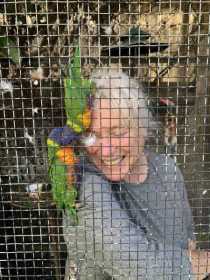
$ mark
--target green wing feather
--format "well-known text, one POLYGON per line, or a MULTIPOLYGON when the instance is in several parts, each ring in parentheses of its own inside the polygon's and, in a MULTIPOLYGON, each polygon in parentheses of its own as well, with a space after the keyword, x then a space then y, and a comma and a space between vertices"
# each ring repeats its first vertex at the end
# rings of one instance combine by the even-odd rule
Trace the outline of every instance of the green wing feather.
POLYGON ((67 165, 63 162, 62 162, 57 158, 56 154, 60 147, 58 144, 51 140, 48 140, 48 150, 49 172, 49 176, 52 187, 53 200, 55 201, 57 206, 61 209, 66 209, 69 213, 74 219, 75 222, 77 222, 77 218, 75 204, 77 193, 75 186, 68 186, 67 178, 66 173, 67 175, 67 165))
POLYGON ((52 141, 48 141, 48 151, 49 171, 49 175, 52 186, 52 189, 53 199, 59 207, 59 208, 63 209, 64 207, 64 195, 66 188, 67 181, 66 180, 66 167, 65 165, 60 163, 56 156, 56 154, 59 149, 60 148, 58 144, 52 141))
POLYGON ((63 164, 58 161, 60 160, 55 159, 50 169, 50 175, 51 179, 52 187, 53 198, 56 203, 58 206, 58 207, 62 209, 65 208, 65 197, 67 181, 66 180, 66 166, 63 164))
POLYGON ((68 210, 70 214, 76 214, 75 203, 76 198, 77 196, 77 192, 75 186, 70 186, 69 190, 67 187, 67 180, 66 176, 67 172, 67 165, 56 158, 51 167, 50 172, 50 173, 53 188, 53 198, 54 200, 61 209, 66 209, 68 210))

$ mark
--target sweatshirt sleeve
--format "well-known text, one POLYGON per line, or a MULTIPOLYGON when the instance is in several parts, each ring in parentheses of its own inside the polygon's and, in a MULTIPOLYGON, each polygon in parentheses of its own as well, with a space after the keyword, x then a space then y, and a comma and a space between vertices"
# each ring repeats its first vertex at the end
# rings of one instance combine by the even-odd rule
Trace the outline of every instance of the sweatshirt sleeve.
POLYGON ((67 246, 69 262, 76 264, 78 277, 79 280, 108 279, 108 275, 114 277, 110 279, 122 280, 129 279, 131 280, 142 279, 172 279, 188 279, 191 272, 190 264, 186 251, 178 247, 165 247, 160 243, 157 250, 156 246, 151 240, 149 243, 144 234, 139 227, 129 221, 127 214, 119 205, 112 194, 109 184, 96 175, 90 174, 86 174, 81 189, 80 197, 81 203, 81 207, 78 213, 79 217, 79 226, 72 226, 70 217, 64 215, 64 235, 67 246))
POLYGON ((187 192, 185 186, 183 177, 181 172, 179 168, 173 159, 164 155, 156 157, 153 162, 157 170, 158 175, 162 183, 159 185, 161 189, 158 189, 159 201, 159 209, 161 209, 161 216, 165 217, 164 224, 162 221, 162 227, 168 229, 165 232, 164 238, 168 240, 173 238, 173 242, 182 247, 187 249, 189 239, 194 239, 194 231, 193 220, 191 210, 188 199, 187 192))

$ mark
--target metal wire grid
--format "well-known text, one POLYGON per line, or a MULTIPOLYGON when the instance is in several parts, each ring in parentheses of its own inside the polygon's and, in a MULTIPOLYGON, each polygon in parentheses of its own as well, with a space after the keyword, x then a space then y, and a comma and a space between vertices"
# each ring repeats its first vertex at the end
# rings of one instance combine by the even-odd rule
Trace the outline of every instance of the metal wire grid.
MULTIPOLYGON (((62 217, 60 212, 56 210, 51 197, 47 171, 46 138, 52 128, 65 125, 65 117, 63 101, 63 78, 66 73, 66 66, 73 51, 74 45, 77 39, 82 49, 82 59, 84 74, 88 75, 96 65, 104 65, 112 62, 116 63, 131 75, 139 78, 147 85, 149 100, 152 108, 156 109, 160 98, 171 98, 176 104, 176 117, 177 123, 176 132, 178 140, 174 155, 184 173, 195 220, 195 231, 200 247, 205 249, 209 244, 209 98, 209 19, 210 1, 56 1, 28 1, 4 1, 0 3, 0 27, 1 41, 0 58, 1 92, 0 114, 1 202, 1 252, 0 279, 63 279, 66 254, 66 249, 62 234, 62 217), (120 37, 126 34, 131 26, 136 26, 137 22, 149 32, 151 36, 146 43, 147 53, 132 56, 131 49, 128 50, 128 55, 124 57, 118 55, 111 57, 112 46, 119 46, 120 37), (164 19, 157 22, 152 31, 149 23, 158 14, 164 19), (155 42, 159 51, 153 53, 149 47, 155 42), (169 47, 162 51, 159 43, 167 43, 169 47), (171 19, 175 23, 166 28, 171 19), (101 52, 106 49, 106 56, 101 52)), ((151 142, 150 146, 158 152, 163 152, 166 148, 164 142, 164 119, 158 114, 162 130, 157 132, 156 143, 151 142)), ((132 42, 130 37, 127 44, 132 42)))

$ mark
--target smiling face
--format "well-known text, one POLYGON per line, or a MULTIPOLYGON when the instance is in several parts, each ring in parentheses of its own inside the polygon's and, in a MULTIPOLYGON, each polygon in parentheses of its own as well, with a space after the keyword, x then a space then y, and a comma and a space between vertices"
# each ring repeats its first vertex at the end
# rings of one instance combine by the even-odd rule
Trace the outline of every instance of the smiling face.
POLYGON ((143 131, 134 127, 125 126, 126 121, 125 120, 125 116, 129 116, 129 111, 124 111, 124 109, 114 108, 110 108, 111 102, 109 99, 100 99, 93 113, 92 120, 91 132, 95 134, 95 143, 87 148, 87 151, 91 160, 102 173, 110 180, 115 181, 125 180, 133 170, 137 170, 136 166, 142 156, 143 159, 144 142, 143 131))

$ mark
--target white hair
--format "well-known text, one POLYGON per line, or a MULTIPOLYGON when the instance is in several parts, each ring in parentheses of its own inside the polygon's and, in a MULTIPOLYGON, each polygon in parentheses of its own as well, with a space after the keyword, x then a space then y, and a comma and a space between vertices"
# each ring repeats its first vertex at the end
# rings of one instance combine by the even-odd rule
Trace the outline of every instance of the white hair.
POLYGON ((135 80, 116 68, 98 68, 91 74, 91 79, 94 83, 96 88, 95 97, 95 104, 99 100, 103 98, 111 100, 111 106, 114 108, 118 108, 122 110, 124 125, 128 126, 128 123, 133 126, 137 128, 144 128, 144 135, 148 137, 148 130, 150 126, 150 121, 152 124, 152 117, 147 105, 147 99, 144 93, 142 85, 135 80))

